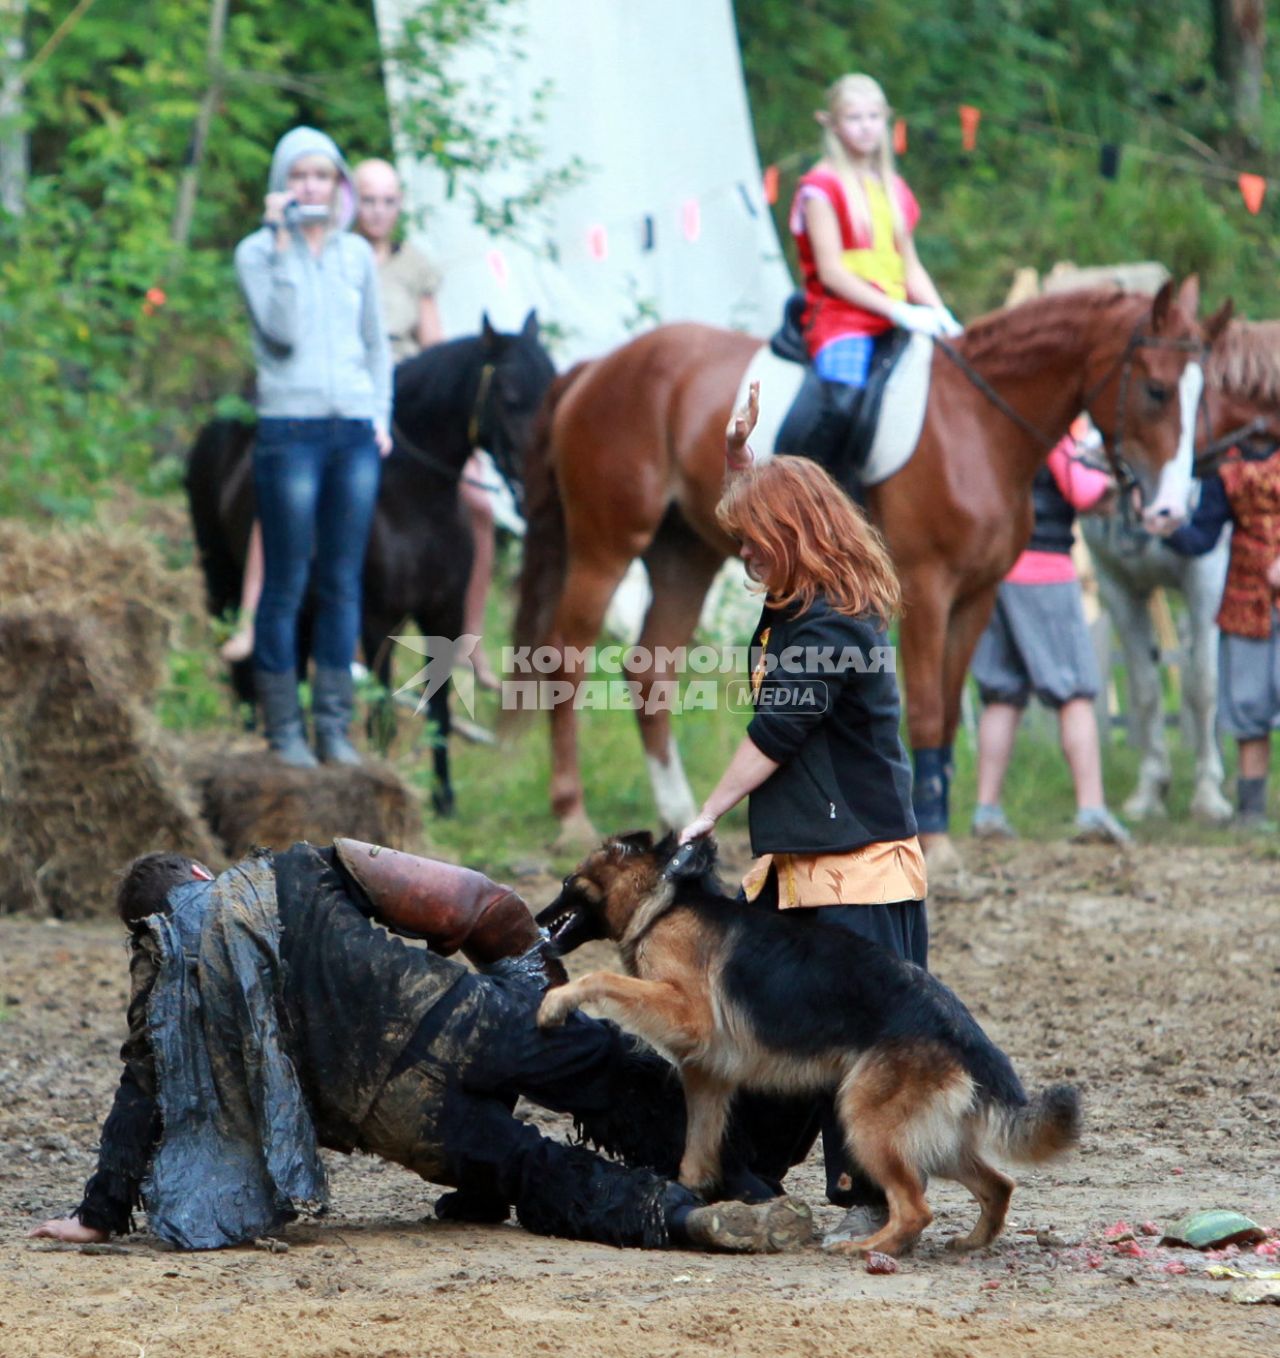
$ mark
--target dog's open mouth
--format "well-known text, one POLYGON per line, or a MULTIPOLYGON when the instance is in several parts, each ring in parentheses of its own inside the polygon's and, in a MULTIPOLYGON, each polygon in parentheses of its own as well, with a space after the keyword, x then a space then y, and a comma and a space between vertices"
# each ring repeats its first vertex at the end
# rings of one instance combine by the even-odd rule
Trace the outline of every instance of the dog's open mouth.
POLYGON ((559 952, 564 943, 568 942, 580 913, 576 907, 554 902, 536 916, 536 922, 546 933, 551 945, 559 952))

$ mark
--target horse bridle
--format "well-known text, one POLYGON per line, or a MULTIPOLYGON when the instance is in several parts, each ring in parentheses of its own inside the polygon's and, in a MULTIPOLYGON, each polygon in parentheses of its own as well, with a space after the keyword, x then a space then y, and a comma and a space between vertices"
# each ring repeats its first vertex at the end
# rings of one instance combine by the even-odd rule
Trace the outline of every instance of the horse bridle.
MULTIPOLYGON (((496 366, 492 361, 482 364, 476 395, 467 421, 467 439, 472 453, 481 446, 479 441, 486 411, 486 406, 496 366)), ((457 469, 423 448, 407 436, 393 415, 391 428, 396 444, 414 459, 428 468, 450 478, 456 477, 457 469)), ((460 482, 488 490, 494 489, 490 484, 460 475, 460 482)), ((505 472, 499 467, 499 473, 511 484, 505 472)))
MULTIPOLYGON (((1083 395, 1082 406, 1102 435, 1109 468, 1121 493, 1126 494, 1139 484, 1133 469, 1121 454, 1128 387, 1136 354, 1142 348, 1163 348, 1180 350, 1195 354, 1202 359, 1208 347, 1199 340, 1167 338, 1143 333, 1140 321, 1131 334, 1124 348, 1099 380, 1083 395), (1094 415, 1092 405, 1118 374, 1120 382, 1117 404, 1117 423, 1112 435, 1108 436, 1094 415)), ((985 380, 949 341, 935 336, 934 341, 987 399, 1026 433, 1046 452, 1051 450, 1057 443, 1019 412, 985 380)))

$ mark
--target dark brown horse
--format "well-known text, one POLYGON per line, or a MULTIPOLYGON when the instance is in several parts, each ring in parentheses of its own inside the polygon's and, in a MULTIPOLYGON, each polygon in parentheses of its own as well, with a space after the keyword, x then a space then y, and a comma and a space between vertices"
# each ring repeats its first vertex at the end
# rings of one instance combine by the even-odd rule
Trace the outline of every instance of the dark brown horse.
MULTIPOLYGON (((935 868, 955 862, 947 833, 950 754, 967 666, 991 610, 996 587, 1029 539, 1032 523, 1030 487, 1035 471, 1081 410, 1089 410, 1119 465, 1131 470, 1151 514, 1184 514, 1204 350, 1227 321, 1229 305, 1201 328, 1197 322, 1198 284, 1191 278, 1177 295, 1167 284, 1154 299, 1102 288, 1041 298, 975 322, 948 354, 935 350, 924 426, 913 456, 899 471, 866 492, 868 510, 884 533, 903 581, 905 608, 900 627, 909 732, 916 762, 916 813, 935 868)), ((654 596, 638 645, 650 653, 683 645, 692 635, 709 582, 735 546, 714 524, 724 472, 724 430, 741 380, 761 340, 709 327, 685 324, 660 327, 553 383, 525 471, 529 524, 516 642, 549 645, 568 658, 557 678, 576 682, 581 676, 573 650, 593 643, 612 594, 633 558, 645 560, 654 596)), ((582 799, 573 702, 552 709, 552 805, 566 840, 594 838, 582 799)), ((640 714, 642 737, 660 813, 676 825, 695 811, 662 704, 640 714)), ((642 698, 661 675, 653 664, 628 676, 640 682, 642 698)))
MULTIPOLYGON (((399 365, 394 374, 393 453, 385 460, 363 574, 362 647, 366 662, 389 692, 393 648, 390 640, 407 618, 424 634, 449 644, 462 636, 464 595, 471 566, 471 534, 457 495, 462 469, 474 448, 485 447, 514 491, 519 492, 522 458, 532 422, 555 371, 540 341, 536 314, 531 311, 519 333, 495 332, 485 315, 480 334, 438 344, 399 365)), ((219 617, 238 606, 250 530, 255 514, 250 453, 256 426, 219 419, 201 430, 188 462, 186 486, 211 616, 219 617)), ((450 814, 455 804, 447 750, 450 730, 449 684, 433 688, 426 702, 434 769, 433 806, 439 814, 450 814)), ((243 701, 254 700, 249 661, 233 666, 233 684, 243 701)), ((306 601, 298 635, 304 653, 307 648, 311 600, 306 601)), ((377 718, 382 726, 394 721, 388 696, 377 718)))

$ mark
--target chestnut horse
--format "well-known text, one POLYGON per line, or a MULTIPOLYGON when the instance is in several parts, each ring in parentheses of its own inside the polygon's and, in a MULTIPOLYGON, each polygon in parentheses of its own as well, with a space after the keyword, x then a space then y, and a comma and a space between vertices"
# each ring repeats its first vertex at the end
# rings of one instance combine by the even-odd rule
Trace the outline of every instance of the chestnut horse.
MULTIPOLYGON (((1169 283, 1153 299, 1106 288, 1058 294, 980 319, 945 353, 935 346, 924 425, 913 456, 900 470, 866 491, 867 511, 883 531, 902 579, 905 605, 899 629, 918 822, 934 869, 957 863, 947 834, 951 750, 968 662, 991 611, 996 587, 1031 536, 1031 478, 1077 414, 1086 409, 1106 439, 1113 464, 1133 476, 1151 516, 1184 516, 1204 351, 1228 319, 1229 305, 1200 329, 1198 283, 1192 277, 1176 296, 1169 283)), ((761 340, 698 324, 665 325, 557 379, 548 393, 526 467, 527 534, 516 643, 549 646, 561 669, 539 677, 566 681, 575 694, 585 648, 595 640, 612 594, 633 558, 645 560, 654 596, 638 643, 651 661, 627 676, 640 684, 642 738, 660 815, 672 826, 693 818, 695 806, 672 741, 665 704, 647 702, 664 656, 690 639, 710 580, 735 548, 713 518, 724 475, 724 431, 739 384, 761 340)), ((564 843, 596 839, 583 804, 573 700, 553 706, 551 799, 564 843)))

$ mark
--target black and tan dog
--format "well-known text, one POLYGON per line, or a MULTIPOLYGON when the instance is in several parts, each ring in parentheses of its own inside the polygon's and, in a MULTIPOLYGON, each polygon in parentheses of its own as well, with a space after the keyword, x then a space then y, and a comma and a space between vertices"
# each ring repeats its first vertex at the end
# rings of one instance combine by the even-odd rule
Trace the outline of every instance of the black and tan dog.
POLYGON ((972 1233, 949 1243, 956 1249, 987 1246, 1002 1230, 1014 1182, 988 1162, 987 1155, 1022 1164, 1043 1161, 1072 1147, 1079 1139, 1080 1105, 1075 1088, 1055 1085, 1029 1100, 1011 1064, 953 993, 924 970, 843 929, 743 905, 724 895, 715 873, 715 845, 707 839, 678 850, 672 836, 657 844, 644 832, 607 841, 566 878, 561 895, 537 917, 561 954, 597 937, 616 941, 629 976, 599 971, 546 993, 537 1017, 540 1026, 557 1026, 578 1006, 591 1005, 670 1056, 680 1068, 687 1102, 687 1133, 679 1180, 694 1190, 708 1190, 719 1181, 721 1149, 731 1100, 737 1088, 786 1094, 833 1090, 849 1150, 888 1196, 889 1223, 869 1238, 833 1248, 896 1254, 909 1246, 933 1219, 922 1190, 927 1174, 958 1180, 976 1196, 982 1210, 972 1233))

